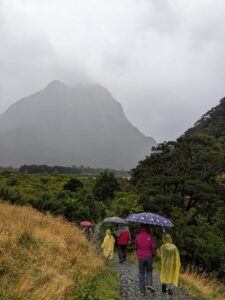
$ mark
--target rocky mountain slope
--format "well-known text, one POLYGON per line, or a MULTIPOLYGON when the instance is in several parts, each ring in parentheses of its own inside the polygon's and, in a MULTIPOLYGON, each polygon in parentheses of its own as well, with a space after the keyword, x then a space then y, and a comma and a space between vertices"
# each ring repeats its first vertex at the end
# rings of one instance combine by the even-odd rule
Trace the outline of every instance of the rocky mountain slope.
POLYGON ((59 81, 53 81, 44 89, 28 97, 21 99, 11 106, 5 113, 0 116, 0 165, 5 166, 19 166, 25 164, 72 165, 81 165, 95 167, 121 169, 129 169, 133 167, 151 151, 151 147, 156 145, 154 139, 143 135, 140 131, 129 122, 125 116, 122 107, 111 95, 106 89, 99 85, 93 85, 77 86, 73 88, 67 86, 59 81))

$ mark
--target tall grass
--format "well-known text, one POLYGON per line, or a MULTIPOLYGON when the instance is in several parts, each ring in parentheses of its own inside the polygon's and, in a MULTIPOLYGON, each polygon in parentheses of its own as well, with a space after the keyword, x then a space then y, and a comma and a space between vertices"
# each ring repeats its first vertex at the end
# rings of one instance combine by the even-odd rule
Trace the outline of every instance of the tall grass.
POLYGON ((182 272, 180 276, 181 280, 181 284, 188 292, 202 300, 224 300, 225 298, 225 286, 217 280, 212 278, 207 274, 203 272, 201 272, 195 268, 194 268, 189 267, 182 271, 182 272))
POLYGON ((103 261, 97 254, 82 232, 76 227, 60 218, 55 218, 49 215, 44 215, 28 207, 19 207, 0 202, 0 299, 10 300, 31 299, 45 300, 76 299, 76 294, 80 294, 80 289, 98 272, 102 270, 103 266, 103 261))

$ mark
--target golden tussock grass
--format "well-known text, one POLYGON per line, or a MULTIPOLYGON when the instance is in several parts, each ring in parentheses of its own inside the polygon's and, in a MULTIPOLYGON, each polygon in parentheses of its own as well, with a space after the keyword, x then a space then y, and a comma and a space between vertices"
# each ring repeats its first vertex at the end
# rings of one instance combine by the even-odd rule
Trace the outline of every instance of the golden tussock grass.
POLYGON ((83 233, 76 227, 60 218, 55 218, 49 215, 44 215, 31 208, 15 206, 0 202, 0 299, 40 299, 58 300, 63 299, 70 299, 71 291, 75 290, 81 284, 85 284, 92 275, 103 266, 103 262, 101 258, 97 256, 93 247, 87 240, 83 233))
POLYGON ((182 282, 182 284, 192 295, 197 296, 201 299, 208 300, 224 300, 225 298, 225 286, 221 283, 216 280, 217 279, 210 278, 208 274, 201 272, 194 268, 187 268, 181 273, 180 277, 182 282))

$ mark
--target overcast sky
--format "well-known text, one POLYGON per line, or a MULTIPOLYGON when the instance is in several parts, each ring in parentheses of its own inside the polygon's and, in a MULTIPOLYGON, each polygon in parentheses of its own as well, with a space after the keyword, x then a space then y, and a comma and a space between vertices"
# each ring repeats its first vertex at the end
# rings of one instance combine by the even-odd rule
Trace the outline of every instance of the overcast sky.
POLYGON ((43 88, 53 79, 58 79, 71 86, 81 82, 97 82, 109 89, 114 98, 121 103, 129 120, 145 134, 153 137, 159 142, 164 140, 175 139, 190 127, 225 95, 225 0, 219 0, 33 0, 0 0, 0 113, 16 101, 43 88))

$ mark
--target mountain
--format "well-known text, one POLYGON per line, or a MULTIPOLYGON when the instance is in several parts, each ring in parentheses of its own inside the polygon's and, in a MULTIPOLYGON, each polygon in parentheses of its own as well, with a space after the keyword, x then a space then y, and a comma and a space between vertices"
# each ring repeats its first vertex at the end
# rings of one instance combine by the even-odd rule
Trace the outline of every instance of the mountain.
POLYGON ((16 167, 25 164, 72 165, 82 165, 94 167, 121 169, 129 169, 135 166, 139 160, 144 158, 151 151, 151 147, 157 145, 153 138, 144 136, 141 132, 128 121, 124 114, 122 107, 111 95, 105 88, 99 85, 92 85, 78 86, 71 88, 59 81, 53 81, 44 89, 28 97, 21 99, 14 104, 4 113, 0 117, 0 165, 5 166, 10 165, 16 167))

